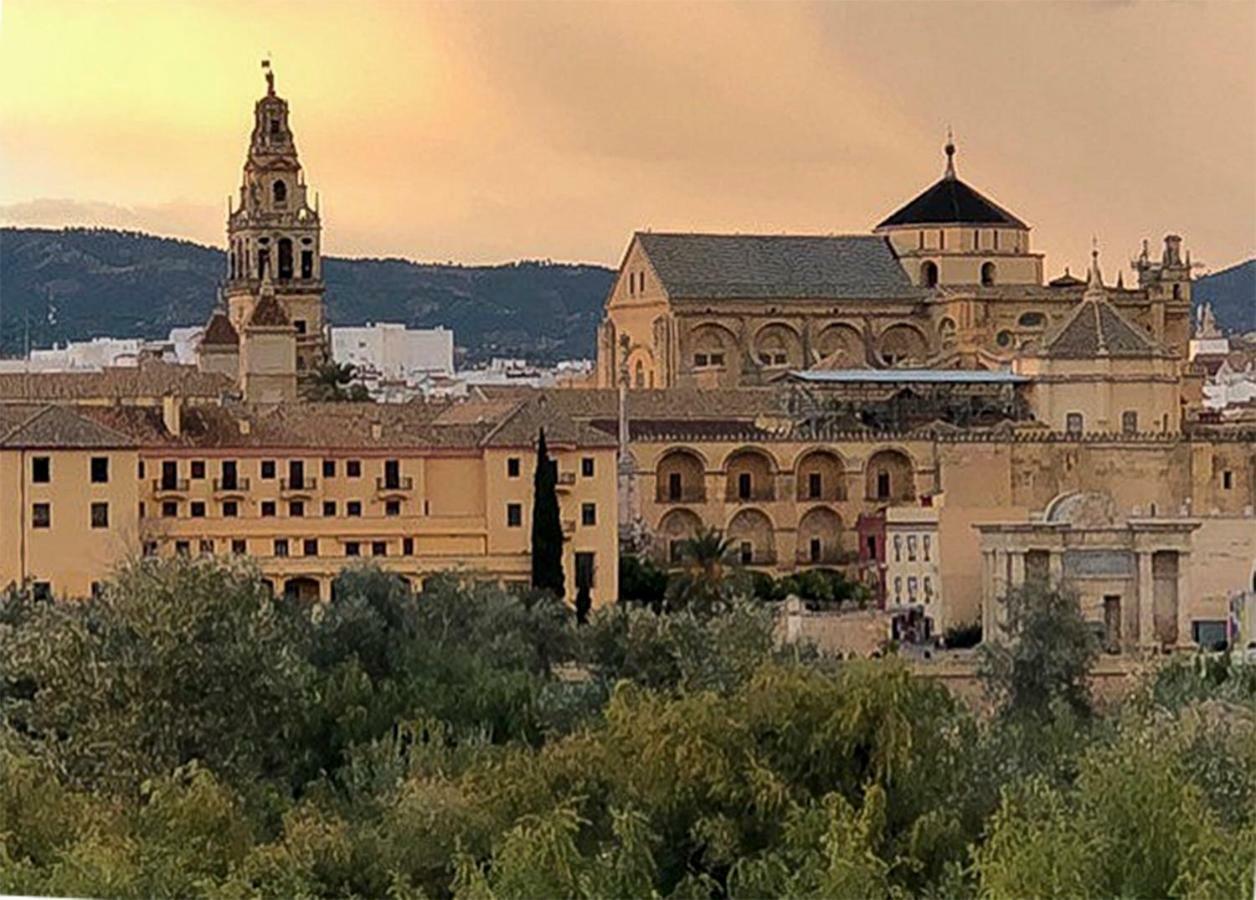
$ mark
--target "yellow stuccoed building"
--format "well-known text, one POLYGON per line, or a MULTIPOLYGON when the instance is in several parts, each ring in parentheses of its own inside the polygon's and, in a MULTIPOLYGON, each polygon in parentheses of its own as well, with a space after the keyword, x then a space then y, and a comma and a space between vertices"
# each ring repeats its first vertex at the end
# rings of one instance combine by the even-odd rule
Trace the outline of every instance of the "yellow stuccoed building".
POLYGON ((9 429, 0 446, 0 488, 8 498, 0 522, 2 582, 32 584, 40 595, 87 596, 119 561, 134 556, 249 556, 275 590, 308 599, 329 599, 333 578, 345 566, 366 559, 417 584, 434 572, 452 571, 514 587, 529 584, 535 443, 542 427, 558 469, 568 600, 586 582, 596 606, 616 599, 618 582, 615 438, 547 410, 543 398, 450 405, 301 404, 290 407, 186 406, 170 398, 163 406, 0 406, 0 425, 9 429))

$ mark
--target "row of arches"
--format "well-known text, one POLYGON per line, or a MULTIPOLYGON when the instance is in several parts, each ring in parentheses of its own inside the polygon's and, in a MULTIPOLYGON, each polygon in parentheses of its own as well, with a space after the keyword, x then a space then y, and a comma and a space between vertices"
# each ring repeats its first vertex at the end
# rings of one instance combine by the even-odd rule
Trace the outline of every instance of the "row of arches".
MULTIPOLYGON (((748 351, 753 363, 763 369, 795 369, 807 367, 822 359, 833 367, 862 367, 869 364, 865 337, 860 330, 850 324, 832 324, 820 331, 811 344, 811 359, 806 358, 803 337, 793 325, 781 322, 771 322, 760 327, 751 339, 748 351)), ((689 332, 687 354, 689 363, 694 371, 738 369, 741 341, 731 328, 718 322, 705 322, 689 332)), ((883 330, 874 340, 875 351, 887 365, 923 364, 931 354, 930 342, 925 332, 916 324, 896 323, 883 330)))
MULTIPOLYGON (((745 447, 729 453, 723 461, 724 501, 740 503, 770 502, 779 499, 778 476, 785 473, 768 450, 758 447, 745 447)), ((661 503, 699 503, 708 500, 707 463, 697 451, 689 448, 674 448, 663 454, 656 468, 657 501, 661 503)), ((800 455, 791 473, 794 477, 794 499, 801 501, 840 502, 848 499, 848 479, 843 459, 833 450, 817 448, 800 455)), ((869 458, 864 471, 864 494, 867 499, 888 502, 909 501, 916 497, 915 467, 910 457, 901 450, 887 448, 878 451, 869 458)))
POLYGON ((231 240, 228 256, 229 276, 233 279, 262 279, 267 272, 277 281, 288 281, 298 277, 305 280, 316 278, 316 257, 312 238, 301 238, 301 248, 298 255, 295 241, 286 235, 272 240, 268 237, 259 237, 256 241, 240 238, 231 240))
MULTIPOLYGON (((795 563, 807 565, 837 565, 846 561, 846 535, 840 515, 827 507, 818 506, 808 511, 798 522, 795 543, 795 563)), ((747 508, 737 512, 728 522, 722 533, 729 545, 730 559, 743 565, 774 565, 779 563, 777 548, 777 530, 771 518, 765 511, 755 508, 747 508)), ((684 543, 704 529, 704 524, 697 514, 687 508, 672 509, 660 520, 658 532, 661 538, 664 561, 673 564, 681 563, 684 543)))

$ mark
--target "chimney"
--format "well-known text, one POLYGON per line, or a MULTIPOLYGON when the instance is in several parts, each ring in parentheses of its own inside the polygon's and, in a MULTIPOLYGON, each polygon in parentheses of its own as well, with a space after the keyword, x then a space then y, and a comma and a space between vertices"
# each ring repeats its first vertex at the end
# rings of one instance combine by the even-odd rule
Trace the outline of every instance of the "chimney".
POLYGON ((170 435, 177 437, 181 435, 181 424, 182 398, 174 394, 165 394, 162 399, 162 415, 164 427, 170 435))

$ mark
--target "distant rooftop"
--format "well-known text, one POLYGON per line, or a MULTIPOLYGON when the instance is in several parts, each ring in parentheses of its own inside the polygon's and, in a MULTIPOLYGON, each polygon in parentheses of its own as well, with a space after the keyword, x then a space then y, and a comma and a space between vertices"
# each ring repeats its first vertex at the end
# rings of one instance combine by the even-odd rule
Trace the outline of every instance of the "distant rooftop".
POLYGON ((815 369, 790 371, 787 376, 792 380, 813 383, 861 383, 890 384, 917 383, 952 384, 1006 384, 1027 383, 1030 378, 1007 371, 944 369, 815 369))

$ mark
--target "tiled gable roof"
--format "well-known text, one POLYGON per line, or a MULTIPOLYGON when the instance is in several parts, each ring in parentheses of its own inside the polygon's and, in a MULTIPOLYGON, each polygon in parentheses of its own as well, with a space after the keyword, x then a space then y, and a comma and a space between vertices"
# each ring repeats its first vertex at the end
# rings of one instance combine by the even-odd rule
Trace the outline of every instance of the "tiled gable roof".
POLYGON ((648 232, 635 235, 670 298, 706 299, 848 299, 915 298, 923 293, 911 283, 886 238, 875 236, 826 236, 673 234, 648 232))
POLYGON ((8 448, 106 448, 133 447, 137 441, 122 432, 98 423, 66 406, 49 405, 36 410, 15 426, 7 430, 0 439, 0 446, 8 448))
POLYGON ((943 178, 880 223, 877 228, 910 225, 945 225, 954 224, 977 225, 1002 225, 1023 229, 1029 228, 1024 222, 956 177, 950 176, 943 178))
POLYGON ((1165 351, 1127 320, 1106 300, 1084 299, 1055 331, 1044 339, 1042 355, 1057 358, 1086 358, 1098 356, 1157 356, 1165 351))
POLYGON ((64 372, 0 373, 0 403, 10 402, 29 403, 113 400, 160 397, 171 392, 179 396, 215 399, 235 388, 234 382, 223 374, 200 372, 196 367, 146 360, 135 366, 110 367, 94 372, 64 372))

